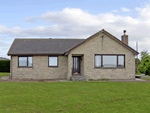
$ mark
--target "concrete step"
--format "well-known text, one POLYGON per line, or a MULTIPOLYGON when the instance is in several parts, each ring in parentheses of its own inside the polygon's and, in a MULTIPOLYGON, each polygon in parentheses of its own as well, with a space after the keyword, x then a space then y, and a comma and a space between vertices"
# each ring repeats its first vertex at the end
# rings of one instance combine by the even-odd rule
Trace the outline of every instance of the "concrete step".
POLYGON ((70 79, 72 81, 86 81, 86 78, 83 76, 71 76, 70 79))

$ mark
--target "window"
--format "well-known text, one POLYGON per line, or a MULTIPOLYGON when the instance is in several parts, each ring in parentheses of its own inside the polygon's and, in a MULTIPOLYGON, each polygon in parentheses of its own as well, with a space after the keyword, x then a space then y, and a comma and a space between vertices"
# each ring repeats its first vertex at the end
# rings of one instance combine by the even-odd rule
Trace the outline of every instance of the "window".
POLYGON ((120 56, 122 55, 118 56, 118 67, 125 67, 124 64, 124 56, 120 56))
POLYGON ((27 66, 27 57, 19 57, 19 67, 22 66, 27 66))
POLYGON ((125 55, 95 55, 95 67, 108 68, 120 68, 123 67, 121 68, 125 67, 125 63, 124 65, 125 59, 125 55))
POLYGON ((115 55, 110 56, 106 55, 103 55, 103 67, 117 67, 117 56, 115 55))
POLYGON ((96 55, 95 58, 95 67, 101 67, 101 55, 96 55))
POLYGON ((49 56, 49 67, 58 67, 58 57, 56 56, 49 56))
POLYGON ((19 56, 18 59, 18 67, 32 67, 32 56, 19 56))
POLYGON ((28 57, 28 67, 32 67, 32 57, 28 57))

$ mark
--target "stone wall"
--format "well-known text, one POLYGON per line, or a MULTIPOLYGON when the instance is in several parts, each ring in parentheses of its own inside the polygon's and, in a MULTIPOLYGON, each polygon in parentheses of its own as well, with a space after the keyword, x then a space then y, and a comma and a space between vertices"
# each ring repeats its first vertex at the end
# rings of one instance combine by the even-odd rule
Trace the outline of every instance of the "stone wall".
POLYGON ((58 67, 48 67, 48 56, 33 56, 33 67, 31 68, 22 68, 18 67, 18 56, 12 56, 12 61, 11 59, 12 65, 11 71, 12 73, 12 79, 66 79, 67 77, 67 71, 68 67, 67 69, 68 61, 67 56, 59 56, 58 58, 59 62, 58 67))
POLYGON ((119 43, 114 40, 110 37, 103 33, 102 33, 97 36, 91 39, 85 43, 72 50, 68 56, 59 56, 59 63, 58 67, 48 67, 48 56, 33 56, 33 68, 18 68, 18 56, 12 56, 11 63, 12 67, 11 68, 11 74, 13 79, 66 79, 70 80, 70 78, 72 75, 72 55, 79 54, 83 54, 81 66, 81 74, 85 76, 87 80, 90 79, 135 79, 135 55, 128 49, 123 46, 119 43), (95 68, 94 64, 94 60, 95 54, 125 54, 125 68, 110 69, 96 68, 95 68), (104 37, 103 38, 100 36, 104 35, 104 37))
MULTIPOLYGON (((84 54, 84 76, 88 79, 135 79, 135 56, 130 50, 126 48, 116 41, 112 39, 113 38, 107 36, 106 34, 102 33, 97 36, 91 39, 85 43, 72 50, 69 55, 70 56, 73 54, 84 54), (94 60, 95 54, 125 54, 125 68, 111 69, 95 68, 94 64, 94 60), (104 35, 103 39, 102 36, 102 35, 104 35)), ((71 67, 71 65, 68 65, 68 69, 72 68, 71 67)))

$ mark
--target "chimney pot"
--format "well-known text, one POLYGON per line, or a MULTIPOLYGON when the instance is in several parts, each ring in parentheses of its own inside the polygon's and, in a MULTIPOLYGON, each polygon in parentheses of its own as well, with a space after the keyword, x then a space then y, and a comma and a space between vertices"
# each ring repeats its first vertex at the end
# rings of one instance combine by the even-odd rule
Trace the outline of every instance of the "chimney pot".
POLYGON ((127 30, 122 31, 124 32, 124 36, 126 32, 126 31, 127 30))

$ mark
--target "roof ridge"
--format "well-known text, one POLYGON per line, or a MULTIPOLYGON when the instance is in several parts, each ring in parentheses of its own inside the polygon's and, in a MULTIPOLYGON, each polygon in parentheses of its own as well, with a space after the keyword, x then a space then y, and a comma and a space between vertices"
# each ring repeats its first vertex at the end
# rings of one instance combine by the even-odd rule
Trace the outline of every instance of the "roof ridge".
POLYGON ((77 39, 73 38, 65 38, 67 39, 63 38, 53 38, 51 39, 58 40, 56 39, 63 40, 86 40, 84 38, 80 39, 78 37, 77 39))
POLYGON ((84 39, 79 39, 69 38, 71 39, 63 38, 15 38, 15 39, 19 40, 17 39, 22 40, 50 40, 48 39, 57 40, 57 39, 60 40, 86 40, 84 39))

